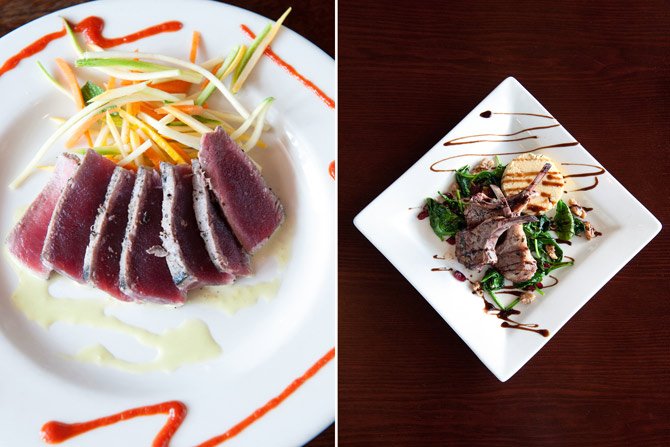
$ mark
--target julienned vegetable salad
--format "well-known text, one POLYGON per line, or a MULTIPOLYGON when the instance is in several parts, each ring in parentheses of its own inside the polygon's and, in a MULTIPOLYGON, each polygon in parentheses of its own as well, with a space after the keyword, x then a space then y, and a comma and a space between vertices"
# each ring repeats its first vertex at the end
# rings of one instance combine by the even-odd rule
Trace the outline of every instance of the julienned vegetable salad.
MULTIPOLYGON (((573 265, 574 261, 565 259, 559 241, 566 241, 585 232, 590 224, 573 213, 570 207, 564 201, 558 200, 553 218, 541 213, 535 221, 522 224, 527 246, 537 266, 534 274, 527 280, 520 282, 513 282, 513 287, 522 291, 544 293, 541 289, 543 279, 556 269, 573 265)), ((468 164, 455 171, 455 187, 448 193, 438 192, 439 199, 427 198, 425 206, 420 218, 428 217, 432 229, 439 238, 455 244, 455 235, 467 228, 466 208, 472 205, 470 198, 479 193, 483 192, 493 197, 492 188, 500 187, 506 167, 496 156, 494 163, 489 160, 485 169, 477 169, 471 173, 468 164)), ((504 288, 509 288, 502 273, 489 265, 481 280, 475 284, 475 288, 488 292, 500 310, 509 310, 521 301, 528 302, 523 295, 506 306, 501 305, 495 292, 504 288)))
POLYGON ((266 98, 250 112, 235 97, 290 12, 291 7, 275 22, 270 22, 249 46, 237 45, 225 57, 219 56, 199 64, 195 64, 200 35, 196 30, 193 34, 189 61, 154 53, 118 51, 108 51, 89 43, 85 52, 67 21, 63 20, 69 38, 78 56, 73 66, 95 68, 107 76, 106 82, 94 82, 88 79, 81 87, 71 65, 61 58, 55 60, 67 87, 58 82, 39 61, 38 66, 52 84, 76 103, 80 111, 68 119, 51 117, 60 125, 24 169, 10 184, 11 189, 17 188, 37 167, 39 163, 54 143, 66 135, 65 148, 82 153, 89 147, 120 165, 131 170, 143 165, 158 168, 161 161, 176 163, 188 163, 199 154, 201 135, 212 131, 218 126, 222 126, 245 152, 256 146, 266 146, 260 139, 262 131, 270 128, 265 122, 266 113, 275 98, 266 98), (222 94, 234 111, 213 110, 207 102, 216 89, 222 94), (229 78, 228 87, 223 83, 229 78))

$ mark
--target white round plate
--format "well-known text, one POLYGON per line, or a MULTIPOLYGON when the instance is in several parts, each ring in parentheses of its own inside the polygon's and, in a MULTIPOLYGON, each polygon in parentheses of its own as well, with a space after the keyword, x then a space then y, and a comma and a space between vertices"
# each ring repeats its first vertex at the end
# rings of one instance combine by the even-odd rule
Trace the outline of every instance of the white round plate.
MULTIPOLYGON (((88 345, 102 343, 131 359, 151 358, 154 353, 129 338, 80 326, 57 323, 46 330, 28 319, 14 305, 11 298, 18 280, 8 261, 3 258, 0 273, 0 445, 43 446, 39 430, 46 421, 81 422, 133 408, 173 400, 183 401, 189 409, 186 418, 172 440, 171 447, 194 446, 225 432, 279 394, 335 346, 335 303, 336 185, 327 172, 330 162, 335 159, 335 113, 309 90, 266 57, 262 58, 239 97, 248 110, 270 95, 276 99, 267 118, 273 129, 264 136, 268 149, 255 148, 251 155, 262 165, 265 178, 286 206, 288 231, 293 231, 290 259, 282 273, 280 290, 273 299, 264 299, 232 315, 200 305, 188 305, 176 310, 150 306, 117 304, 110 298, 107 312, 157 333, 177 326, 186 319, 204 320, 223 354, 210 361, 182 366, 172 373, 156 372, 137 374, 75 361, 69 357, 88 345)), ((269 20, 240 8, 214 2, 169 0, 160 2, 138 1, 105 1, 78 5, 35 20, 0 39, 0 61, 4 61, 43 35, 63 29, 59 15, 74 24, 91 15, 105 19, 104 37, 119 37, 170 20, 182 21, 184 27, 178 32, 164 33, 116 48, 152 52, 188 59, 193 29, 202 33, 198 62, 226 53, 236 44, 250 44, 240 27, 243 23, 258 34, 269 20)), ((52 74, 58 72, 53 58, 60 57, 71 63, 77 58, 66 38, 53 41, 44 51, 21 62, 16 68, 0 77, 5 112, 0 123, 0 184, 8 185, 56 127, 47 116, 67 117, 76 112, 74 104, 49 84, 36 66, 39 59, 52 74)), ((335 420, 335 361, 331 361, 282 403, 228 442, 225 446, 294 446, 306 443, 335 420)), ((335 67, 333 59, 299 35, 284 27, 271 45, 274 52, 333 98, 335 92, 335 67)), ((89 432, 67 442, 68 447, 87 446, 149 445, 165 422, 165 415, 138 418, 89 432)), ((0 188, 1 234, 10 232, 16 211, 29 204, 45 184, 49 174, 42 172, 32 175, 19 189, 0 188)), ((56 144, 42 163, 49 164, 63 150, 56 144)), ((284 24, 290 27, 291 15, 284 24)))

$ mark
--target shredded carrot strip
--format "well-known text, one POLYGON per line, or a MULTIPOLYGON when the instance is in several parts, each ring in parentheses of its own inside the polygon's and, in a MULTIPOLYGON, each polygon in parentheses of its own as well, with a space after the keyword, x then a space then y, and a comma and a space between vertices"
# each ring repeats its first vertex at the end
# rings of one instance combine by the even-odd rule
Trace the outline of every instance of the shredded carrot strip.
MULTIPOLYGON (((74 146, 82 135, 88 133, 89 128, 93 125, 100 119, 104 117, 106 112, 104 111, 86 119, 81 127, 74 133, 68 138, 64 144, 66 148, 70 149, 74 147, 74 146)), ((113 113, 119 109, 115 108, 108 111, 111 113, 113 113)), ((93 142, 91 141, 88 147, 93 147, 93 142)))
POLYGON ((131 170, 135 172, 137 172, 138 168, 137 166, 131 163, 124 165, 123 168, 131 170))
POLYGON ((144 103, 140 103, 140 110, 153 118, 157 120, 159 120, 163 118, 163 116, 155 112, 153 107, 152 107, 148 104, 145 101, 144 103))
POLYGON ((190 162, 190 158, 183 149, 176 144, 174 143, 168 143, 185 161, 187 164, 191 164, 190 162))
POLYGON ((190 57, 189 59, 191 63, 195 63, 197 53, 197 49, 199 44, 200 38, 200 33, 197 31, 193 31, 192 44, 191 46, 190 57))
POLYGON ((160 157, 154 149, 155 148, 151 147, 144 152, 144 156, 145 155, 149 158, 156 168, 160 168, 160 162, 162 161, 160 157))
MULTIPOLYGON (((189 105, 173 105, 171 106, 185 113, 190 114, 198 114, 203 112, 203 107, 199 106, 189 105)), ((163 107, 155 109, 155 112, 159 114, 164 115, 169 113, 163 107)))
MULTIPOLYGON (((64 60, 60 58, 56 58, 55 60, 61 70, 66 78, 68 84, 71 90, 76 103, 80 110, 86 106, 79 86, 75 75, 72 69, 64 60)), ((89 146, 89 147, 93 145, 93 142, 91 138, 90 134, 87 130, 85 133, 89 146)))
POLYGON ((112 90, 112 89, 116 88, 116 78, 112 76, 110 76, 108 83, 108 90, 112 90))
MULTIPOLYGON (((223 62, 219 63, 211 70, 211 73, 215 75, 216 73, 220 68, 223 64, 223 62)), ((205 78, 204 82, 201 85, 199 89, 202 90, 209 84, 209 79, 205 78)))
POLYGON ((149 86, 163 91, 169 93, 187 93, 192 84, 189 82, 181 80, 174 80, 158 83, 150 83, 149 86))

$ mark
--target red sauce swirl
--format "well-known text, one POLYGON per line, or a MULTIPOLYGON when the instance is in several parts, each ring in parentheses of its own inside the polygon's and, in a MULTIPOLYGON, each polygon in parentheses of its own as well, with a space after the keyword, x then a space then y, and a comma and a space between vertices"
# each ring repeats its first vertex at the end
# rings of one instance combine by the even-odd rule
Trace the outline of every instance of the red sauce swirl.
MULTIPOLYGON (((90 16, 80 22, 72 27, 75 32, 83 33, 87 41, 103 48, 108 48, 120 45, 124 43, 129 43, 164 32, 172 32, 180 30, 183 26, 182 22, 172 21, 159 24, 122 37, 108 39, 103 37, 102 33, 104 26, 104 21, 100 17, 90 16)), ((0 76, 16 67, 21 61, 42 51, 51 42, 66 35, 65 27, 61 31, 50 33, 38 39, 7 60, 0 68, 0 76)))

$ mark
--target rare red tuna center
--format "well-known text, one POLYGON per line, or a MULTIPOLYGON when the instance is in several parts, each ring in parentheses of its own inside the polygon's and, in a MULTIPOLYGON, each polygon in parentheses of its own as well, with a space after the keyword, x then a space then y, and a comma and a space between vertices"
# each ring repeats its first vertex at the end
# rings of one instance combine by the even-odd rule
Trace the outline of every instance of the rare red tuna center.
POLYGON ((276 231, 286 218, 284 208, 251 159, 219 126, 216 131, 203 135, 199 155, 191 164, 161 164, 161 171, 141 166, 136 173, 118 166, 90 148, 81 159, 70 152, 59 156, 51 178, 9 235, 7 242, 10 253, 23 265, 45 280, 53 270, 77 281, 90 284, 123 301, 151 302, 180 306, 185 302, 187 291, 196 287, 231 284, 236 277, 251 275, 250 258, 276 231))

